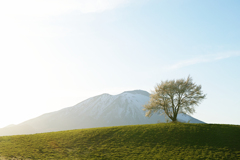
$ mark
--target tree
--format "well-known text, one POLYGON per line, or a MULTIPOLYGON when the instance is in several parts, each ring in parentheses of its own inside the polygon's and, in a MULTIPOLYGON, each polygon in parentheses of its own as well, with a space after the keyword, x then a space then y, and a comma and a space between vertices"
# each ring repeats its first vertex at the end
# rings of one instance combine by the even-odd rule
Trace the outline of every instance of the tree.
POLYGON ((201 90, 201 85, 196 85, 196 84, 192 82, 192 79, 189 75, 188 77, 185 81, 185 79, 171 80, 162 81, 161 84, 157 84, 155 88, 155 89, 150 96, 150 100, 148 104, 144 105, 144 111, 147 111, 145 115, 145 116, 150 117, 151 117, 153 113, 165 114, 165 116, 166 116, 172 120, 172 122, 177 122, 177 116, 179 113, 192 114, 196 111, 194 107, 199 105, 202 100, 206 98, 206 94, 203 94, 201 90))

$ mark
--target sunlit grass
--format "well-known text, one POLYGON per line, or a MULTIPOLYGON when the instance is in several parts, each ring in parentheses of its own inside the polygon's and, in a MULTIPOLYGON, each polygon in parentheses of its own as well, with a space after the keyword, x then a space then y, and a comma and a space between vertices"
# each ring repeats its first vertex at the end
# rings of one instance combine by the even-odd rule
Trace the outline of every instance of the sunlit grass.
POLYGON ((74 130, 57 132, 46 133, 30 135, 8 136, 0 137, 0 155, 7 158, 40 159, 240 159, 240 126, 235 125, 187 124, 176 123, 176 124, 169 123, 169 124, 138 125, 100 128, 74 130))

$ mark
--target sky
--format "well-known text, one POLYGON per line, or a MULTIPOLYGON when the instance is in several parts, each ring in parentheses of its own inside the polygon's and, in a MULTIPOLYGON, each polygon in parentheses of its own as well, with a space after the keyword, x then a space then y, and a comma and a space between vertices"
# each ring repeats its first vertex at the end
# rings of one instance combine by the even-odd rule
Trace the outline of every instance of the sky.
POLYGON ((197 108, 192 116, 207 123, 234 124, 240 125, 240 83, 240 0, 234 0, 149 0, 33 0, 9 0, 0 2, 0 128, 12 124, 17 124, 45 113, 56 111, 66 107, 72 106, 86 99, 100 94, 107 93, 114 95, 125 91, 139 89, 151 92, 158 82, 168 80, 186 78, 190 75, 195 83, 202 86, 202 92, 208 95, 197 108))

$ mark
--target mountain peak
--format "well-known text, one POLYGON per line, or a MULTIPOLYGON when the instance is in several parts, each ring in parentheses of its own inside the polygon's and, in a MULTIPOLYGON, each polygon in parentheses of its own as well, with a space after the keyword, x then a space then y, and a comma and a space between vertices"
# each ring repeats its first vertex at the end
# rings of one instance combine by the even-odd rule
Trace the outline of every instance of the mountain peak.
POLYGON ((135 94, 139 94, 147 96, 151 95, 146 91, 142 90, 133 90, 131 91, 125 91, 120 94, 122 94, 126 93, 135 94))
MULTIPOLYGON (((148 103, 150 99, 150 95, 147 91, 139 90, 134 90, 130 91, 126 91, 116 95, 111 95, 106 93, 93 97, 87 99, 79 103, 74 106, 65 108, 55 112, 47 113, 43 115, 24 122, 18 125, 10 127, 6 127, 0 130, 0 135, 28 134, 35 133, 48 132, 66 130, 85 128, 90 128, 112 126, 127 125, 146 124, 150 124, 159 122, 166 122, 165 117, 155 114, 149 118, 150 117, 145 117, 145 112, 142 110, 144 105, 148 103)), ((204 123, 188 115, 182 114, 178 114, 178 120, 186 122, 190 121, 190 123, 204 123)))

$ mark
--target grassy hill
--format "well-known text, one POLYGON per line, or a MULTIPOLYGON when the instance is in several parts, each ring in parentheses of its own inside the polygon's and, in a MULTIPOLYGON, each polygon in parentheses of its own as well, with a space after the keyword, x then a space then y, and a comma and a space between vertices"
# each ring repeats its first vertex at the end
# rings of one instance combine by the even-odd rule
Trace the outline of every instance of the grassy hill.
POLYGON ((28 135, 8 136, 0 137, 0 157, 8 159, 92 159, 240 159, 240 126, 236 125, 199 124, 177 124, 170 123, 166 124, 138 125, 129 126, 109 127, 102 128, 84 129, 56 132, 28 135))

